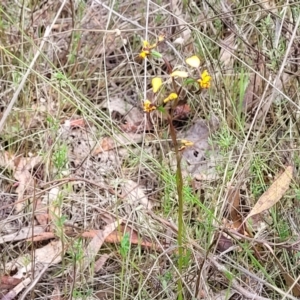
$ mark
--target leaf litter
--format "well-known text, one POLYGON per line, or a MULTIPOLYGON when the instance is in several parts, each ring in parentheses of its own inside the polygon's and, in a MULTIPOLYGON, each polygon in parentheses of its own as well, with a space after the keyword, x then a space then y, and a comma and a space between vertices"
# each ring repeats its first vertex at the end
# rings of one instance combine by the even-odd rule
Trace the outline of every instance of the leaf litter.
MULTIPOLYGON (((54 258, 55 243, 59 244, 55 229, 61 229, 65 237, 72 239, 80 238, 91 239, 87 244, 90 255, 85 258, 83 267, 87 268, 97 260, 95 271, 101 272, 105 264, 115 253, 116 247, 103 247, 104 243, 120 243, 125 233, 129 234, 131 243, 143 246, 147 255, 147 263, 151 264, 150 249, 159 252, 162 248, 166 225, 175 236, 176 230, 171 219, 160 218, 149 209, 156 209, 148 196, 148 191, 136 176, 131 174, 127 167, 132 156, 140 157, 140 153, 135 151, 138 144, 146 143, 143 149, 157 158, 157 153, 151 148, 154 140, 163 137, 144 134, 153 131, 153 123, 146 118, 139 105, 141 98, 137 91, 132 89, 131 101, 123 101, 126 86, 121 82, 116 82, 116 77, 125 79, 131 76, 121 66, 128 65, 128 60, 121 60, 126 56, 123 52, 127 49, 130 38, 130 30, 135 29, 135 40, 141 36, 131 22, 117 24, 113 10, 110 9, 111 25, 121 29, 104 32, 107 45, 103 45, 104 38, 101 32, 105 29, 107 15, 105 0, 101 5, 96 1, 88 1, 83 18, 79 24, 83 29, 76 55, 76 60, 70 76, 76 75, 84 82, 86 77, 98 77, 83 85, 83 93, 87 93, 87 98, 107 104, 97 106, 101 111, 106 109, 112 123, 118 126, 118 130, 111 131, 102 120, 95 115, 88 122, 82 118, 84 110, 78 101, 80 114, 73 113, 66 125, 55 138, 55 142, 64 143, 68 146, 68 162, 63 173, 57 176, 71 176, 88 179, 84 182, 77 181, 67 182, 58 189, 53 181, 49 190, 45 190, 35 180, 34 169, 43 162, 38 156, 22 155, 20 160, 11 157, 5 151, 2 168, 10 169, 18 182, 16 205, 27 200, 29 204, 24 210, 24 204, 15 206, 19 223, 11 234, 6 234, 4 226, 0 226, 2 243, 13 241, 35 242, 44 239, 44 243, 32 243, 33 254, 41 248, 41 255, 36 257, 38 262, 44 259, 44 266, 48 269, 45 251, 54 258), (116 227, 115 218, 104 221, 103 213, 106 210, 122 216, 124 222, 116 227), (103 81, 101 69, 105 63, 108 84, 103 81), (93 55, 93 65, 88 62, 90 49, 93 55), (34 197, 34 192, 39 189, 43 196, 34 197), (114 181, 120 181, 124 184, 116 188, 114 181), (63 227, 57 227, 57 221, 64 221, 63 227), (107 100, 110 94, 115 95, 118 89, 118 96, 107 100), (49 239, 49 248, 42 246, 49 239), (87 41, 91 41, 90 46, 86 47, 87 41), (158 246, 153 240, 158 238, 158 246), (93 185, 96 181, 100 186, 93 185), (97 121, 99 126, 93 126, 97 121), (152 218, 146 219, 147 214, 152 218)), ((182 152, 185 175, 201 180, 220 180, 216 172, 218 149, 209 143, 209 137, 216 129, 201 117, 181 137, 187 140, 191 139, 194 144, 191 148, 187 147, 182 152)), ((68 32, 72 31, 71 22, 54 24, 56 30, 47 45, 47 56, 60 66, 68 62, 68 32), (71 29, 65 32, 61 28, 71 29)), ((52 117, 61 120, 61 116, 54 113, 60 109, 48 109, 56 97, 55 91, 45 85, 37 94, 46 94, 39 98, 46 102, 43 109, 45 113, 36 124, 30 123, 27 128, 42 130, 52 117)), ((47 9, 49 4, 43 4, 42 11, 38 8, 32 17, 34 37, 39 38, 39 29, 52 19, 57 7, 47 9)), ((248 284, 246 290, 239 284, 243 282, 234 279, 229 281, 233 289, 225 293, 219 291, 214 295, 218 298, 234 295, 235 291, 254 299, 265 299, 252 292, 248 284)), ((224 48, 237 49, 237 40, 232 32, 222 45, 219 59, 227 69, 233 65, 233 59, 224 48)), ((232 193, 228 199, 230 220, 236 226, 240 221, 238 187, 234 187, 232 193)), ((168 262, 164 265, 159 260, 159 272, 146 266, 145 271, 153 274, 153 278, 159 281, 153 290, 156 296, 159 292, 160 279, 169 271, 164 266, 174 263, 168 258, 168 250, 162 258, 168 262)), ((213 34, 219 32, 213 23, 212 12, 206 7, 201 13, 201 22, 204 29, 208 26, 213 34)), ((180 15, 179 25, 184 31, 187 16, 181 6, 172 1, 175 7, 173 19, 180 15)), ((191 38, 190 29, 174 41, 185 50, 193 46, 187 41, 191 38)), ((254 106, 254 98, 262 92, 254 89, 258 81, 253 80, 248 87, 250 107, 254 106)), ((235 16, 230 3, 222 2, 225 19, 234 20, 235 16)), ((208 257, 219 272, 228 276, 225 266, 220 265, 217 259, 208 253, 208 257)), ((131 17, 137 13, 136 8, 124 3, 120 10, 131 17)), ((185 104, 177 113, 181 117, 191 114, 190 104, 185 104)), ((6 300, 15 298, 25 287, 20 287, 6 295, 6 300)), ((64 12, 73 20, 70 12, 78 9, 76 3, 73 8, 68 5, 64 12)), ((193 244, 195 257, 202 253, 197 242, 193 244)), ((174 248, 174 238, 168 232, 167 243, 174 248)), ((31 282, 29 273, 27 278, 22 279, 23 285, 30 287, 31 282)), ((285 184, 280 185, 282 198, 287 189, 287 179, 285 184)), ((53 292, 60 299, 60 288, 55 284, 53 292)), ((138 175, 153 174, 140 167, 138 175)), ((268 202, 264 210, 275 204, 269 200, 260 200, 264 203, 268 202)), ((136 74, 134 85, 138 85, 142 74, 136 74)), ((56 106, 65 112, 72 107, 68 103, 65 107, 56 106)), ((61 91, 67 88, 63 79, 59 85, 61 91)), ((44 65, 40 63, 36 70, 44 73, 44 65)), ((252 210, 252 218, 256 212, 261 213, 261 209, 252 210)), ((159 150, 164 156, 164 143, 159 150)), ((55 80, 51 70, 51 85, 55 80)), ((137 24, 144 20, 137 16, 137 24)), ((112 290, 114 299, 119 297, 113 294, 118 288, 112 290)), ((40 279, 34 276, 35 284, 40 279)), ((47 61, 45 66, 52 68, 47 61)), ((230 25, 226 30, 231 33, 230 25)), ((198 66, 198 61, 191 63, 198 66)), ((167 16, 162 9, 163 17, 167 16)), ((118 21, 123 20, 120 14, 118 21)), ((186 77, 186 73, 178 74, 186 77)), ((51 144, 51 136, 47 141, 51 144)), ((277 202, 280 196, 276 194, 277 202)), ((169 298, 172 298, 171 288, 169 298)), ((160 197, 156 203, 160 203, 160 197)))
MULTIPOLYGON (((58 188, 54 187, 47 194, 36 201, 34 215, 37 221, 41 226, 25 227, 16 233, 7 235, 1 237, 1 243, 24 240, 33 241, 56 239, 56 228, 56 222, 61 216, 61 211, 57 205, 57 198, 63 196, 58 188), (50 224, 50 227, 44 227, 50 224)), ((140 237, 139 233, 128 226, 121 225, 122 219, 107 225, 103 229, 83 232, 80 236, 92 239, 85 250, 86 254, 83 266, 86 268, 94 262, 96 256, 104 242, 109 243, 120 243, 125 232, 129 232, 130 243, 153 249, 161 249, 153 244, 153 242, 147 241, 140 237)), ((21 184, 17 189, 18 197, 18 202, 24 198, 25 193, 29 195, 33 192, 33 180, 32 169, 42 162, 41 157, 23 158, 19 158, 17 164, 6 155, 3 162, 3 166, 11 166, 15 172, 15 176, 21 184), (29 182, 31 186, 25 184, 29 182)), ((41 262, 45 269, 47 264, 59 262, 62 256, 62 249, 55 249, 61 246, 61 241, 51 241, 44 247, 35 250, 35 261, 39 266, 41 262), (56 256, 60 251, 59 260, 55 260, 54 256, 56 256)), ((122 188, 123 194, 131 205, 141 204, 148 209, 152 206, 143 191, 144 190, 132 180, 126 180, 122 188)), ((9 299, 14 297, 22 291, 26 286, 30 286, 31 281, 25 278, 22 282, 22 288, 18 286, 9 292, 5 297, 9 299)), ((70 122, 69 128, 64 131, 62 137, 65 137, 67 132, 72 133, 85 131, 86 127, 82 127, 83 122, 78 123, 70 122)), ((16 277, 24 275, 25 270, 21 263, 16 272, 16 277)), ((82 152, 72 157, 78 161, 82 159, 82 152)), ((102 255, 102 266, 109 257, 109 256, 102 255)), ((101 266, 101 259, 97 265, 98 271, 101 266)), ((90 141, 85 144, 90 150, 90 141)), ((23 210, 23 206, 18 209, 19 213, 23 210)), ((25 259, 21 257, 17 259, 21 261, 25 259)), ((37 275, 41 269, 36 269, 37 275)), ((8 264, 5 269, 9 269, 10 265, 8 264)), ((77 148, 74 148, 75 151, 81 150, 77 148)), ((65 231, 66 235, 71 234, 65 231)), ((120 146, 125 146, 121 142, 120 146)), ((43 269, 43 272, 47 271, 43 269)))
POLYGON ((42 274, 52 265, 59 263, 61 260, 64 252, 63 247, 61 241, 52 241, 45 246, 41 248, 34 250, 32 262, 29 255, 25 255, 20 256, 14 261, 10 262, 6 264, 4 269, 10 271, 14 270, 15 274, 11 277, 23 280, 5 295, 2 299, 13 299, 25 288, 27 288, 24 292, 25 294, 31 291, 27 287, 30 287, 31 282, 35 282, 36 279, 39 279, 42 274), (35 278, 30 277, 26 277, 26 275, 31 273, 34 270, 35 278))
POLYGON ((18 196, 15 207, 17 213, 21 212, 25 204, 22 202, 23 198, 26 194, 31 194, 34 189, 34 177, 33 170, 36 166, 40 165, 42 161, 42 157, 36 156, 31 156, 27 157, 10 155, 8 152, 4 152, 1 156, 0 162, 0 166, 7 168, 13 171, 14 177, 17 181, 16 185, 17 185, 16 191, 18 196))

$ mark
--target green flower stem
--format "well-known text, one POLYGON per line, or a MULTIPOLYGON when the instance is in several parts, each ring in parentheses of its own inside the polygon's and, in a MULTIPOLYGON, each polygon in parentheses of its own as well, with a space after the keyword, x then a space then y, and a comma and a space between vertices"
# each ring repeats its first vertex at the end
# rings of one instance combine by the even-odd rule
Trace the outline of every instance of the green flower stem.
MULTIPOLYGON (((180 148, 178 146, 176 132, 172 122, 172 119, 169 115, 168 119, 170 128, 170 133, 174 146, 176 157, 177 166, 176 175, 176 180, 178 199, 178 235, 177 239, 178 245, 178 267, 179 277, 177 282, 178 290, 178 300, 183 300, 183 288, 182 279, 181 274, 182 276, 183 262, 183 238, 184 234, 183 211, 183 180, 181 166, 181 155, 178 149, 180 148)), ((174 103, 174 107, 178 103, 174 103)))
MULTIPOLYGON (((177 283, 178 295, 177 300, 183 300, 183 292, 182 271, 184 262, 183 251, 183 239, 185 230, 184 226, 183 217, 183 181, 181 165, 181 154, 179 150, 177 139, 176 131, 173 125, 172 118, 174 110, 178 103, 180 95, 181 88, 177 89, 176 82, 172 76, 172 84, 174 92, 178 95, 178 98, 173 101, 171 110, 168 116, 168 120, 170 131, 171 138, 173 143, 175 152, 177 165, 176 174, 176 182, 178 198, 178 235, 177 239, 178 247, 178 267, 179 277, 177 283)), ((170 74, 173 72, 172 67, 167 59, 163 57, 165 63, 170 74)))

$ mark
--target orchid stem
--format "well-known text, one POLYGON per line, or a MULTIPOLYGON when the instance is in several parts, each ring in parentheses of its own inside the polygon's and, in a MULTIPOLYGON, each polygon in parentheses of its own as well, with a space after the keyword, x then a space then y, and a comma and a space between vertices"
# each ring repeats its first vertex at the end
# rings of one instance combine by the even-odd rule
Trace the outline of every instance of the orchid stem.
MULTIPOLYGON (((177 166, 176 175, 176 182, 178 198, 178 235, 177 239, 178 245, 178 267, 179 277, 177 282, 178 292, 178 300, 182 300, 183 298, 182 270, 183 268, 183 237, 184 233, 183 212, 183 181, 181 165, 181 156, 178 145, 176 133, 175 129, 173 125, 171 115, 168 118, 170 129, 170 133, 174 146, 176 157, 177 166)), ((174 103, 175 105, 178 103, 174 103)))

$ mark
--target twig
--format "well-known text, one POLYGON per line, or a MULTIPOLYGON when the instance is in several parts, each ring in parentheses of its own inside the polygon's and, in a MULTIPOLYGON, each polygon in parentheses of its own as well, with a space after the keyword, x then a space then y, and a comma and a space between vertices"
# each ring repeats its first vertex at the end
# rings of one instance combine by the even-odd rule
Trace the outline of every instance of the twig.
POLYGON ((31 291, 38 282, 43 275, 49 267, 49 264, 45 264, 43 268, 36 276, 29 286, 28 286, 20 297, 19 300, 24 300, 29 292, 31 291))

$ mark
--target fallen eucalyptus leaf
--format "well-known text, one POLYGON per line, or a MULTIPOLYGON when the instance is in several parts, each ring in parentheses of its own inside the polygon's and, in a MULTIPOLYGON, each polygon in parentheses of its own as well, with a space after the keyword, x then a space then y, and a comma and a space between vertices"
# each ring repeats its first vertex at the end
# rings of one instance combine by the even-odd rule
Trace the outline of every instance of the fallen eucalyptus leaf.
POLYGON ((260 213, 270 208, 276 204, 283 196, 288 189, 291 181, 293 177, 293 168, 292 166, 288 166, 284 172, 277 178, 269 188, 259 199, 255 205, 250 212, 246 219, 250 218, 252 216, 260 213))

